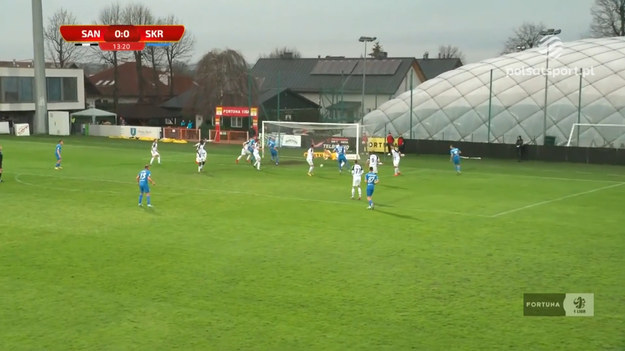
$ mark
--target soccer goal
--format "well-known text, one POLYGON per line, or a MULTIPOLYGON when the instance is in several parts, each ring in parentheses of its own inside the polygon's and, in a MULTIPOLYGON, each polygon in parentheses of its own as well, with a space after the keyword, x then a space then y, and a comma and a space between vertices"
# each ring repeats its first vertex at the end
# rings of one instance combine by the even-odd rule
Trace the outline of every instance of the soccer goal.
MULTIPOLYGON (((350 160, 359 159, 360 149, 359 140, 361 133, 361 125, 353 123, 324 123, 302 122, 270 121, 263 121, 260 136, 264 146, 271 137, 275 139, 277 147, 307 150, 312 143, 317 154, 324 155, 331 155, 332 150, 338 145, 344 145, 346 148, 346 158, 350 160)), ((263 156, 264 158, 265 148, 263 148, 263 156)))
POLYGON ((567 142, 566 146, 606 147, 618 147, 621 145, 625 144, 625 124, 603 124, 581 123, 573 123, 567 142))

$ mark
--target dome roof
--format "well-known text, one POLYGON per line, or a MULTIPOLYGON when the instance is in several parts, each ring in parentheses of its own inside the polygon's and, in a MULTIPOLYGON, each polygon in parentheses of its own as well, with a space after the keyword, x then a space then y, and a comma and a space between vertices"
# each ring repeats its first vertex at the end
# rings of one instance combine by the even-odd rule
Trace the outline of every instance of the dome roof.
MULTIPOLYGON (((410 136, 410 129, 412 124, 412 137, 418 139, 511 143, 520 135, 526 140, 542 143, 544 135, 556 137, 556 144, 565 144, 570 134, 573 124, 578 122, 592 124, 625 125, 625 37, 587 39, 565 43, 552 40, 549 47, 539 47, 486 60, 448 71, 389 101, 365 116, 364 121, 368 135, 383 135, 389 131, 396 135, 410 136), (545 121, 545 88, 547 84, 547 117, 545 121), (411 96, 413 109, 410 114, 411 96)), ((582 126, 580 130, 580 146, 604 146, 625 147, 625 127, 594 127, 582 126)))

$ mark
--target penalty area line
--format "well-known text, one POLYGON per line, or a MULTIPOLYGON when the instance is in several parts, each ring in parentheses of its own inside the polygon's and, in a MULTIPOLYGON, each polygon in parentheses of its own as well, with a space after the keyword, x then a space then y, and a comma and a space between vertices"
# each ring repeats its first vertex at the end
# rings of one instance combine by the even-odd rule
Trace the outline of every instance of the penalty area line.
POLYGON ((539 206, 571 198, 588 194, 621 186, 625 184, 625 183, 620 183, 598 188, 593 189, 586 191, 576 193, 563 196, 549 200, 546 200, 538 202, 506 211, 500 212, 488 217, 494 218, 512 213, 539 206))

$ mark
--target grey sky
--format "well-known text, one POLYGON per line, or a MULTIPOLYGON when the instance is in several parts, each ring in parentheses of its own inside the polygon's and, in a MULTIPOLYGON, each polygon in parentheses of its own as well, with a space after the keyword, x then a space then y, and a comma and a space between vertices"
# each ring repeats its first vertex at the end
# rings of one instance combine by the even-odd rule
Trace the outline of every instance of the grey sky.
MULTIPOLYGON (((565 41, 575 40, 587 35, 591 19, 590 10, 593 0, 343 0, 145 0, 137 1, 148 5, 156 16, 176 15, 196 39, 194 62, 209 50, 229 48, 241 52, 249 63, 254 63, 261 54, 267 54, 277 47, 294 47, 305 57, 333 55, 361 57, 365 48, 357 40, 361 35, 376 36, 389 56, 402 57, 421 57, 426 50, 435 55, 440 45, 456 45, 465 53, 467 64, 498 55, 506 38, 524 21, 542 22, 549 27, 562 29, 561 39, 565 41)), ((0 0, 0 25, 1 41, 0 60, 20 60, 33 58, 31 0, 0 0)), ((109 1, 75 0, 43 0, 44 23, 58 9, 62 7, 72 12, 81 24, 91 24, 97 17, 99 12, 109 1)), ((129 1, 118 1, 122 5, 129 1)))

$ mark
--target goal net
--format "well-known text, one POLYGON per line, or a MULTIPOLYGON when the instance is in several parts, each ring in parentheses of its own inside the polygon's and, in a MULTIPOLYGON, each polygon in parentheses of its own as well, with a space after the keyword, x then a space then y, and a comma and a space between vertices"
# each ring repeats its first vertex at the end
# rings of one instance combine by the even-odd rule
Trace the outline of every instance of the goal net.
POLYGON ((592 147, 621 148, 625 148, 625 124, 602 124, 580 123, 573 123, 566 146, 592 147))
MULTIPOLYGON (((293 155, 303 155, 310 145, 314 145, 315 151, 315 157, 321 157, 334 159, 337 157, 333 153, 334 148, 338 145, 344 145, 346 149, 346 158, 349 160, 359 159, 360 147, 358 140, 361 133, 361 124, 335 123, 289 122, 267 121, 263 121, 260 135, 263 145, 267 145, 269 138, 274 138, 276 145, 283 150, 287 149, 294 150, 293 155)), ((265 153, 265 148, 263 148, 263 158, 265 153)))

